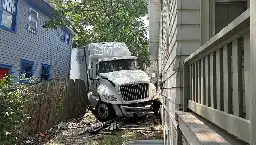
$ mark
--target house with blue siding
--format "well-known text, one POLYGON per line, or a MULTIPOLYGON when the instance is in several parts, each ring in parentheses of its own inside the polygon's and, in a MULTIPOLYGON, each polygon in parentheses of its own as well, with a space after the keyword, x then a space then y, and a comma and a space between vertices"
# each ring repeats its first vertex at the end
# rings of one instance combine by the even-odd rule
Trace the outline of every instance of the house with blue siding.
POLYGON ((70 73, 71 49, 72 38, 75 34, 70 28, 66 27, 56 29, 46 29, 42 27, 45 21, 50 20, 54 9, 48 3, 43 0, 0 0, 0 80, 6 73, 10 74, 14 77, 18 77, 25 73, 25 78, 35 77, 41 80, 48 80, 54 78, 69 78, 70 73))

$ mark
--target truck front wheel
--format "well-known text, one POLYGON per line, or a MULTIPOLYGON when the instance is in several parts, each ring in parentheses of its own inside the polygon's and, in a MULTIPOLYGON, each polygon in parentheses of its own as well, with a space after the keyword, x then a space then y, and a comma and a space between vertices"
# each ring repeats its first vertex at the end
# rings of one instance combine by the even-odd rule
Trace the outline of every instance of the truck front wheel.
POLYGON ((110 104, 107 104, 103 102, 98 102, 95 109, 95 113, 96 117, 99 121, 104 121, 102 122, 107 121, 113 119, 114 115, 115 117, 115 112, 113 108, 110 104))

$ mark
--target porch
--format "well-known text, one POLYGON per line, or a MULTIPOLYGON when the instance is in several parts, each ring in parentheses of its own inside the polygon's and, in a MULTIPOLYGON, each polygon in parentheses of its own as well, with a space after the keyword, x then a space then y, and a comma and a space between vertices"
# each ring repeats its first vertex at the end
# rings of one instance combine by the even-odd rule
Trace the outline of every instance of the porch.
MULTIPOLYGON (((174 125, 176 129, 176 144, 202 144, 206 145, 215 144, 228 145, 239 144, 243 145, 248 144, 256 144, 256 105, 255 107, 256 98, 254 97, 256 93, 254 89, 256 85, 256 79, 255 75, 256 71, 256 28, 256 2, 251 0, 250 9, 247 10, 198 49, 185 59, 183 69, 183 111, 176 111, 175 116, 176 124, 174 125)), ((164 105, 165 110, 167 109, 164 105)))

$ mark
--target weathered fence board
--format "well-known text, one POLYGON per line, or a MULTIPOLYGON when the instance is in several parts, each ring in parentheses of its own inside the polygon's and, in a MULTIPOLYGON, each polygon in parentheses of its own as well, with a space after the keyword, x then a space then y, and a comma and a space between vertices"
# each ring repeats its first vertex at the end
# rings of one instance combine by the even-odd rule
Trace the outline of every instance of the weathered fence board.
POLYGON ((29 103, 27 104, 26 111, 29 118, 26 125, 27 133, 29 134, 33 134, 41 131, 45 131, 58 122, 66 120, 70 118, 80 116, 84 114, 88 106, 88 101, 85 83, 81 80, 75 80, 77 81, 69 80, 53 80, 49 81, 30 86, 28 90, 31 98, 29 103))

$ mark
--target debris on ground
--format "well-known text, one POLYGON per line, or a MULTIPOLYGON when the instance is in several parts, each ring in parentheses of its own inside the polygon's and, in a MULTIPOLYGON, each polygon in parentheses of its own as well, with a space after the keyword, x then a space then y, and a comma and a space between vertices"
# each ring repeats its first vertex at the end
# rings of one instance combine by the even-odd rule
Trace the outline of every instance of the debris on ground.
POLYGON ((135 118, 129 118, 110 120, 112 121, 102 123, 96 119, 92 112, 88 111, 82 118, 73 119, 66 122, 62 122, 52 128, 48 131, 39 133, 36 137, 32 138, 28 138, 25 144, 35 144, 58 145, 68 145, 72 144, 81 145, 121 145, 123 142, 135 139, 162 139, 162 128, 160 123, 160 119, 154 117, 154 115, 150 115, 134 119, 135 118))

